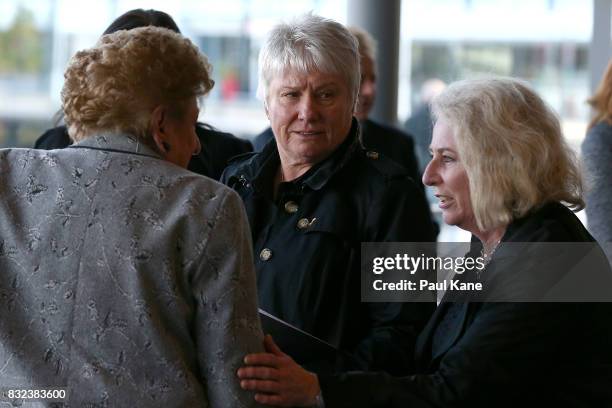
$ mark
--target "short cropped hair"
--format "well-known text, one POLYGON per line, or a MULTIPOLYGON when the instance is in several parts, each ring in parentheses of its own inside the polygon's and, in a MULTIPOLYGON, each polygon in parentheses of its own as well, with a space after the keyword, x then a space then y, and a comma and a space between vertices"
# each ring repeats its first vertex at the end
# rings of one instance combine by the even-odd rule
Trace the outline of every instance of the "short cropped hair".
POLYGON ((356 38, 358 45, 358 49, 360 56, 364 56, 367 57, 373 61, 376 61, 376 57, 377 51, 376 42, 372 36, 366 31, 358 27, 354 26, 349 26, 348 29, 351 34, 356 38))
POLYGON ((303 74, 318 72, 339 75, 344 78, 352 97, 352 105, 356 101, 360 85, 360 58, 356 40, 343 25, 335 21, 311 14, 306 14, 288 23, 279 24, 273 28, 259 54, 259 87, 258 94, 266 100, 268 88, 273 78, 283 75, 286 70, 294 70, 303 74))
POLYGON ((190 40, 168 29, 150 26, 116 32, 102 37, 94 47, 75 53, 65 73, 65 82, 61 93, 63 109, 71 138, 77 141, 97 132, 111 132, 128 133, 148 143, 151 137, 149 126, 152 111, 159 105, 168 106, 177 117, 185 114, 185 103, 190 98, 205 95, 215 84, 210 77, 211 67, 207 59, 190 40))
POLYGON ((524 81, 508 78, 491 78, 456 82, 448 87, 431 102, 434 119, 442 119, 449 125, 455 136, 459 155, 468 175, 472 206, 479 229, 486 230, 506 224, 549 202, 563 202, 576 211, 584 208, 582 179, 575 155, 564 140, 558 118, 539 96, 524 81))

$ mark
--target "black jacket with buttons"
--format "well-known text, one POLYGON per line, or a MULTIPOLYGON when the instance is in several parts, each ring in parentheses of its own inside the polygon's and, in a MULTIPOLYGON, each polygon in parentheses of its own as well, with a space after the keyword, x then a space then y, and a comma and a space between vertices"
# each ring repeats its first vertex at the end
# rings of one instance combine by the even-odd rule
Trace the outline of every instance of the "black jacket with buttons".
POLYGON ((348 352, 352 356, 325 368, 336 371, 350 369, 382 370, 398 374, 410 369, 415 338, 433 311, 433 303, 365 303, 360 301, 360 247, 362 242, 435 242, 434 229, 423 193, 408 176, 405 169, 373 151, 365 151, 358 140, 358 122, 354 120, 349 136, 333 154, 297 179, 279 184, 277 198, 273 199, 273 181, 281 162, 274 139, 261 152, 242 156, 231 162, 220 180, 239 192, 244 201, 252 230, 260 307, 286 321, 348 352))

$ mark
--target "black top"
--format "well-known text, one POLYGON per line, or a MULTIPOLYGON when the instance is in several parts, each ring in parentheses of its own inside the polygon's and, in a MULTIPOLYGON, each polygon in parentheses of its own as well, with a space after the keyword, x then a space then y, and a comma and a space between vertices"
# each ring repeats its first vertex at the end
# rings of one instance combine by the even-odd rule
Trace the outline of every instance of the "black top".
MULTIPOLYGON (((410 377, 397 378, 375 373, 355 373, 319 377, 326 407, 374 408, 379 407, 542 407, 546 406, 569 407, 612 406, 612 342, 612 303, 546 303, 472 302, 454 303, 443 300, 419 337, 415 351, 416 363, 415 370, 410 377)), ((554 203, 545 206, 529 215, 510 224, 501 243, 527 243, 562 242, 593 243, 591 255, 609 280, 606 284, 609 292, 610 267, 601 250, 573 213, 560 204, 554 203)), ((575 271, 578 263, 584 260, 565 253, 539 260, 538 266, 526 271, 514 262, 506 262, 499 248, 483 273, 507 283, 516 282, 521 275, 542 275, 550 281, 544 291, 554 289, 558 280, 575 271), (547 269, 552 265, 556 268, 555 276, 549 276, 547 269)), ((594 271, 582 267, 579 271, 583 280, 592 280, 594 271)))
MULTIPOLYGON (((362 144, 366 149, 376 151, 386 156, 402 166, 407 170, 407 173, 417 184, 422 186, 421 175, 414 149, 414 145, 412 136, 393 127, 384 125, 369 119, 367 119, 361 122, 361 140, 362 144)), ((274 138, 271 128, 268 128, 255 137, 253 141, 254 150, 258 152, 262 150, 267 143, 274 138)))
POLYGON ((360 298, 360 247, 362 242, 435 241, 432 223, 423 193, 407 175, 404 169, 383 156, 369 153, 362 148, 357 137, 358 124, 354 121, 350 134, 331 156, 316 165, 298 179, 280 184, 276 200, 272 198, 273 181, 280 162, 276 144, 268 143, 262 152, 233 160, 223 174, 222 181, 237 191, 244 201, 253 234, 260 307, 282 319, 342 349, 350 351, 356 360, 339 362, 335 369, 359 368, 400 373, 408 366, 415 337, 431 313, 434 304, 424 303, 361 303, 360 298))
MULTIPOLYGON (((252 146, 250 142, 238 138, 229 133, 219 132, 207 124, 199 123, 196 126, 196 133, 200 141, 202 148, 200 154, 192 158, 189 163, 188 169, 196 173, 218 180, 230 159, 238 155, 252 151, 252 146)), ((48 150, 64 148, 72 144, 65 125, 47 130, 44 134, 39 137, 35 143, 34 148, 48 150)))

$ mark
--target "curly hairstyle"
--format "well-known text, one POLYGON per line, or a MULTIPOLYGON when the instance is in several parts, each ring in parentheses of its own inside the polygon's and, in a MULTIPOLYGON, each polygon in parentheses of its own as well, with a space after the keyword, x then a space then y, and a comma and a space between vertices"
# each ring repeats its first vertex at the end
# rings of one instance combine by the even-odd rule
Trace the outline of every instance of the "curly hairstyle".
POLYGON ((576 211, 584 208, 582 179, 575 155, 564 140, 558 118, 539 96, 524 81, 508 78, 490 78, 456 82, 432 100, 432 112, 435 119, 442 119, 450 126, 456 138, 458 154, 468 174, 471 202, 479 229, 486 230, 506 224, 549 202, 563 202, 576 211))
POLYGON ((167 106, 178 118, 185 114, 185 104, 190 98, 205 95, 214 85, 211 75, 211 66, 207 59, 190 40, 166 28, 149 26, 127 30, 122 30, 103 36, 93 48, 77 52, 70 62, 64 75, 65 81, 61 94, 63 109, 71 138, 77 141, 97 132, 110 132, 129 133, 148 143, 150 136, 149 125, 152 111, 159 105, 167 106))

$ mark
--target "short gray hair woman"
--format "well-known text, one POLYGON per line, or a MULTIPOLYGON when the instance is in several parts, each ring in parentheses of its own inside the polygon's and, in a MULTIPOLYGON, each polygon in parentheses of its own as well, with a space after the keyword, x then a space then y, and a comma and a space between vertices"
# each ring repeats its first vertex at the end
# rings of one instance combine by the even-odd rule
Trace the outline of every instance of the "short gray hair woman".
POLYGON ((260 85, 274 138, 260 153, 237 159, 227 167, 222 180, 237 191, 244 200, 252 227, 255 252, 260 257, 257 262, 259 303, 261 308, 345 351, 337 360, 321 362, 323 356, 310 355, 309 367, 332 370, 355 368, 404 372, 411 356, 404 345, 411 344, 433 309, 434 304, 362 303, 359 295, 361 242, 430 242, 435 240, 434 229, 422 191, 410 178, 405 170, 377 151, 366 151, 359 141, 360 125, 353 115, 360 84, 360 62, 356 39, 342 24, 319 16, 305 15, 290 22, 277 25, 266 40, 260 54, 260 85))

